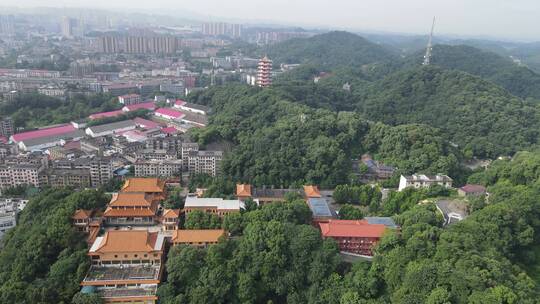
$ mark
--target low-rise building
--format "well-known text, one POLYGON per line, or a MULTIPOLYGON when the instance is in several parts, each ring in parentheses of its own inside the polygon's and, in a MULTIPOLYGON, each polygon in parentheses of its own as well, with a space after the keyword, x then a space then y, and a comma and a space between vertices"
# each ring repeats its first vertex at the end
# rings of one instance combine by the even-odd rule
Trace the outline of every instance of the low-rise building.
POLYGON ((468 197, 477 196, 481 196, 486 194, 486 189, 483 185, 468 184, 458 189, 458 194, 461 196, 468 197))
POLYGON ((426 188, 430 187, 434 185, 439 185, 447 188, 451 188, 453 180, 446 175, 439 174, 432 176, 421 174, 414 174, 410 176, 401 176, 400 179, 399 186, 398 190, 401 191, 406 188, 410 187, 419 188, 426 188))
POLYGON ((119 103, 123 104, 126 106, 127 106, 140 103, 142 102, 141 96, 138 94, 125 94, 127 95, 122 95, 118 97, 118 99, 119 103))
POLYGON ((78 189, 82 189, 92 187, 90 170, 82 169, 58 169, 50 168, 40 172, 39 175, 40 185, 43 186, 47 185, 51 187, 73 187, 78 189))
POLYGON ((154 115, 158 117, 166 120, 175 121, 180 121, 181 117, 184 116, 184 113, 174 110, 170 108, 160 108, 156 110, 155 109, 154 115))
POLYGON ((343 252, 367 256, 373 256, 373 249, 381 239, 387 228, 384 224, 370 224, 365 220, 331 220, 319 223, 319 227, 323 238, 331 238, 337 241, 339 249, 343 252))
POLYGON ((100 125, 89 127, 86 130, 86 134, 92 137, 97 137, 111 135, 117 133, 136 129, 136 124, 131 120, 124 120, 126 121, 121 121, 100 125))
POLYGON ((208 213, 214 214, 221 217, 226 215, 232 213, 238 212, 245 207, 244 203, 239 200, 225 200, 221 198, 202 198, 191 196, 187 196, 185 200, 184 211, 187 217, 188 217, 191 212, 198 210, 208 213))
POLYGON ((145 225, 143 226, 154 225, 158 220, 157 213, 159 206, 159 198, 152 194, 140 193, 119 192, 119 193, 114 194, 104 214, 105 223, 109 225, 145 225))
POLYGON ((161 222, 164 230, 166 231, 177 230, 179 226, 179 220, 181 212, 180 209, 165 209, 161 217, 161 222))
POLYGON ((180 176, 182 172, 183 164, 182 159, 163 159, 159 160, 155 159, 146 160, 138 159, 134 164, 136 177, 169 177, 180 176))
POLYGON ((158 285, 161 280, 163 257, 165 246, 165 239, 164 235, 141 230, 130 230, 126 231, 108 231, 102 236, 96 238, 88 253, 91 259, 91 266, 85 278, 81 283, 83 293, 96 293, 107 303, 156 303, 158 299, 156 294, 158 285))
POLYGON ((210 108, 206 106, 191 103, 181 100, 177 100, 174 105, 175 108, 188 112, 190 112, 198 114, 205 115, 209 114, 210 110, 210 108))
POLYGON ((173 245, 187 245, 195 247, 205 248, 210 245, 217 244, 220 238, 226 236, 225 231, 221 229, 210 229, 206 230, 175 230, 172 237, 171 241, 173 245))

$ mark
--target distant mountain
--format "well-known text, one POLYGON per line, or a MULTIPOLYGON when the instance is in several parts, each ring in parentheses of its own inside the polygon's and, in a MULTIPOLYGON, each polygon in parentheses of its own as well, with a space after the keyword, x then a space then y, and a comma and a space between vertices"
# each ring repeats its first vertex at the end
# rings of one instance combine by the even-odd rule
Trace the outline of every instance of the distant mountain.
POLYGON ((457 144, 465 151, 477 156, 494 157, 504 154, 510 154, 536 143, 538 138, 537 108, 527 105, 521 100, 513 96, 495 84, 458 70, 446 70, 436 66, 424 67, 419 66, 394 73, 375 83, 358 93, 358 108, 368 119, 394 125, 414 123, 422 123, 441 129, 448 139, 457 144))
POLYGON ((380 45, 371 42, 357 35, 351 33, 339 31, 335 31, 303 39, 292 39, 269 47, 267 53, 275 63, 307 63, 330 69, 338 67, 359 67, 363 65, 388 60, 397 59, 397 55, 392 51, 380 45))
MULTIPOLYGON (((532 97, 540 100, 540 75, 524 66, 521 66, 514 62, 508 57, 501 56, 492 52, 484 51, 470 46, 462 45, 453 46, 449 45, 434 45, 433 52, 432 64, 448 69, 453 69, 462 71, 473 74, 498 84, 513 94, 523 98, 532 97)), ((424 55, 424 51, 420 51, 406 59, 406 66, 413 66, 421 63, 424 55)))

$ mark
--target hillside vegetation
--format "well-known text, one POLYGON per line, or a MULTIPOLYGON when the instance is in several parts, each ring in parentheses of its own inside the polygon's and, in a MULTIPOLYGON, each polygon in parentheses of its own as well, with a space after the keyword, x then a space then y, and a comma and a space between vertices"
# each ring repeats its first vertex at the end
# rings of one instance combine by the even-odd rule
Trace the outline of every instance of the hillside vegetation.
POLYGON ((397 58, 395 54, 390 50, 367 40, 357 35, 346 32, 330 32, 309 38, 301 39, 292 39, 275 45, 266 50, 269 57, 273 60, 275 64, 286 63, 305 63, 314 64, 326 68, 333 68, 341 66, 350 66, 359 67, 363 65, 397 58))

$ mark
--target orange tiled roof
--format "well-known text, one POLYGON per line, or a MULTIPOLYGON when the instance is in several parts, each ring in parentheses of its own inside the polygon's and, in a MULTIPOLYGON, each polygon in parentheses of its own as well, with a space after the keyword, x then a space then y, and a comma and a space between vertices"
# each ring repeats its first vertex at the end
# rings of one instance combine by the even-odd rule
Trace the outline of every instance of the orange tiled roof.
POLYGON ((304 188, 304 190, 306 197, 311 198, 318 198, 322 197, 319 190, 317 186, 313 185, 306 185, 302 188, 304 188))
POLYGON ((215 230, 176 230, 173 232, 172 241, 174 243, 210 243, 217 242, 219 238, 225 234, 225 231, 221 229, 217 229, 215 230))
POLYGON ((93 211, 89 210, 78 209, 74 214, 72 217, 72 219, 87 219, 91 217, 93 211))
POLYGON ((107 208, 107 209, 104 214, 105 217, 145 217, 154 216, 155 212, 150 209, 147 208, 143 209, 117 209, 107 208))
POLYGON ((239 197, 250 197, 252 196, 251 189, 251 185, 247 184, 237 184, 236 187, 236 195, 239 197))
POLYGON ((165 185, 164 181, 157 178, 129 178, 124 184, 121 190, 123 192, 146 192, 151 193, 164 192, 165 185))
POLYGON ((144 193, 137 192, 133 193, 129 192, 121 192, 113 194, 112 198, 108 206, 139 206, 150 207, 152 204, 152 197, 144 193))
POLYGON ((382 224, 370 224, 363 220, 330 220, 327 222, 323 222, 319 223, 319 228, 320 226, 322 236, 327 237, 368 237, 381 238, 386 229, 386 226, 382 224))
POLYGON ((180 215, 180 209, 165 209, 164 214, 163 212, 163 217, 166 218, 172 218, 179 217, 180 215))
POLYGON ((127 231, 119 230, 117 231, 107 231, 102 240, 100 245, 95 251, 99 253, 129 252, 148 252, 153 251, 157 238, 157 233, 152 233, 142 230, 129 230, 127 231))

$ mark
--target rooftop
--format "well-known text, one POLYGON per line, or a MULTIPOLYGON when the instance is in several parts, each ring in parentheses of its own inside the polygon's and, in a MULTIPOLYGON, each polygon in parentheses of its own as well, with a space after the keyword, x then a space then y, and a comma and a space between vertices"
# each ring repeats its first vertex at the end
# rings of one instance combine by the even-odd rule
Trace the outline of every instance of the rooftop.
POLYGON ((123 192, 146 192, 150 193, 159 192, 159 193, 164 192, 165 186, 165 182, 157 178, 129 178, 124 184, 121 190, 123 192))
POLYGON ((175 218, 180 216, 180 209, 165 209, 163 213, 163 217, 166 218, 175 218))
POLYGON ((125 128, 132 127, 134 128, 136 126, 133 120, 124 120, 124 121, 120 121, 101 125, 94 126, 87 128, 89 129, 94 133, 100 133, 108 131, 112 131, 125 128))
POLYGON ((145 119, 138 117, 137 117, 133 119, 134 123, 141 127, 149 129, 158 128, 161 126, 161 125, 157 123, 150 120, 145 119))
POLYGON ((320 198, 321 196, 320 192, 317 186, 313 185, 306 185, 302 188, 304 188, 304 192, 307 198, 320 198))
POLYGON ((145 103, 141 103, 124 106, 122 109, 124 111, 133 111, 141 109, 152 110, 156 109, 155 108, 155 103, 153 102, 143 102, 145 103))
POLYGON ((172 241, 174 243, 208 243, 217 242, 221 236, 225 235, 225 231, 221 229, 216 229, 214 230, 176 230, 173 232, 172 241))
POLYGON ((136 298, 140 301, 140 298, 146 298, 157 299, 156 294, 157 290, 155 286, 150 287, 127 287, 119 288, 121 287, 101 289, 97 293, 103 298, 136 298))
POLYGON ((90 254, 95 253, 112 253, 135 252, 146 252, 159 251, 163 250, 164 238, 160 235, 143 230, 111 230, 106 232, 104 236, 98 237, 92 246, 89 251, 90 254))
POLYGON ((334 214, 333 214, 328 205, 328 202, 323 198, 309 198, 307 202, 308 205, 312 212, 314 217, 333 217, 334 214))
POLYGON ((239 210, 240 208, 244 208, 244 203, 238 200, 225 200, 221 198, 200 198, 192 196, 186 197, 184 208, 188 208, 190 207, 194 208, 209 207, 213 207, 222 210, 239 210))
POLYGON ((179 118, 185 115, 184 114, 184 113, 168 108, 160 108, 154 111, 156 112, 154 113, 167 116, 175 118, 179 118))
POLYGON ((72 217, 72 219, 86 219, 91 217, 93 211, 89 210, 78 209, 74 214, 72 217))
POLYGON ((324 223, 319 223, 319 225, 321 232, 324 237, 365 237, 380 238, 384 233, 386 229, 386 226, 382 224, 370 224, 364 220, 331 220, 324 223))
POLYGON ((122 267, 111 267, 91 266, 89 271, 82 284, 98 281, 114 281, 137 280, 158 280, 159 276, 159 266, 155 266, 137 265, 138 266, 122 267))
POLYGON ((247 184, 237 184, 236 187, 236 195, 240 197, 251 197, 251 185, 247 184))
POLYGON ((124 114, 124 112, 120 109, 121 110, 117 110, 105 112, 96 113, 89 115, 89 118, 94 120, 97 119, 103 118, 114 117, 124 114))
POLYGON ((49 136, 58 135, 69 133, 78 130, 70 124, 49 128, 47 128, 31 131, 15 134, 12 136, 12 140, 15 142, 49 136))
POLYGON ((144 193, 134 192, 136 193, 123 192, 113 194, 112 198, 108 206, 137 206, 150 207, 152 204, 152 198, 148 195, 144 193))
POLYGON ((481 185, 472 184, 468 184, 464 186, 459 189, 463 191, 466 193, 484 193, 486 192, 486 188, 485 187, 481 185))

